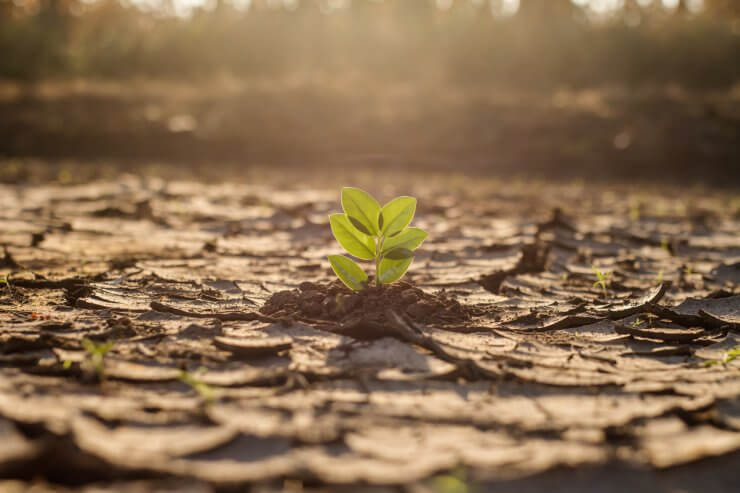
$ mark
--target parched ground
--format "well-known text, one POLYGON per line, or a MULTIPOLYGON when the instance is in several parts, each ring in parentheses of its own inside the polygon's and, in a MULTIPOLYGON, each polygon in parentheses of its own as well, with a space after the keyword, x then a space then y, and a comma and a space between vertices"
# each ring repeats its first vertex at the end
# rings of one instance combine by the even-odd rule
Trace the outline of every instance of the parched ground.
POLYGON ((244 183, 210 184, 131 175, 79 185, 17 185, 0 187, 0 241, 6 247, 0 273, 9 277, 0 287, 0 469, 0 491, 88 488, 97 491, 181 491, 242 490, 245 484, 260 492, 313 490, 438 492, 509 491, 737 491, 740 465, 740 357, 732 359, 740 343, 740 195, 701 189, 508 182, 452 176, 394 176, 379 187, 379 176, 336 177, 323 185, 315 173, 294 171, 244 183), (327 213, 339 210, 339 182, 365 187, 384 200, 404 192, 420 198, 415 224, 431 232, 404 281, 386 301, 363 305, 346 291, 326 285, 333 279, 325 255, 340 251, 328 230, 327 213), (87 340, 113 346, 99 362, 87 340), (595 269, 607 275, 604 287, 596 285, 595 269))

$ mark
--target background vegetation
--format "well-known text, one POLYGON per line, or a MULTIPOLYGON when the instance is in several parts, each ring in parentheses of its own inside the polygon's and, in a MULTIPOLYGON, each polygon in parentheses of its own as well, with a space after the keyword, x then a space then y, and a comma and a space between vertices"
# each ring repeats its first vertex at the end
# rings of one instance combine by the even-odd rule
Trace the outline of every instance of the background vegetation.
POLYGON ((740 2, 729 0, 230 0, 202 0, 208 2, 189 8, 182 0, 61 0, 0 0, 0 77, 21 80, 60 77, 132 78, 137 77, 196 80, 224 75, 248 78, 349 74, 375 80, 442 79, 457 84, 490 84, 537 88, 561 85, 578 87, 611 84, 680 83, 689 87, 726 87, 738 80, 740 53, 740 2))
POLYGON ((740 186, 740 0, 0 0, 0 181, 26 181, 36 168, 64 179, 81 176, 82 162, 95 171, 174 163, 178 174, 193 169, 200 177, 266 165, 273 169, 312 168, 319 177, 336 168, 442 170, 460 173, 531 177, 674 181, 740 186))

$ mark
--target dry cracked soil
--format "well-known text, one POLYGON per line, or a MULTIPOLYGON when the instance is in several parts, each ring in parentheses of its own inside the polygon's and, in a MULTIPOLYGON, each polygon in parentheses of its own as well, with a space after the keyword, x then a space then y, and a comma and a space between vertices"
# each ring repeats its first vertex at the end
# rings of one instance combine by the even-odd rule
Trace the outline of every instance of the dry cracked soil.
POLYGON ((114 180, 75 184, 8 185, 0 187, 0 256, 0 409, 0 491, 260 491, 402 491, 406 492, 511 491, 737 491, 740 464, 740 358, 732 358, 740 348, 740 201, 737 193, 716 190, 513 182, 443 176, 402 179, 381 188, 364 175, 346 183, 366 187, 385 199, 404 192, 420 198, 415 224, 431 232, 402 283, 356 295, 334 280, 325 256, 340 252, 329 231, 327 215, 339 208, 338 188, 295 173, 287 180, 216 183, 124 175, 114 180), (607 277, 598 286, 596 269, 607 277))

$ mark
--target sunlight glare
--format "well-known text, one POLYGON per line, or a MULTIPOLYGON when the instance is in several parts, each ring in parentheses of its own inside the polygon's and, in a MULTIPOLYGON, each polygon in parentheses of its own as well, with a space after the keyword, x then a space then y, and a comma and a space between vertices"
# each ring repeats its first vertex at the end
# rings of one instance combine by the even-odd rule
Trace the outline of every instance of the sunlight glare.
POLYGON ((495 16, 510 17, 516 14, 520 7, 520 0, 491 0, 490 5, 491 11, 495 16))
POLYGON ((677 8, 679 6, 680 0, 662 0, 662 4, 665 9, 673 10, 677 8))

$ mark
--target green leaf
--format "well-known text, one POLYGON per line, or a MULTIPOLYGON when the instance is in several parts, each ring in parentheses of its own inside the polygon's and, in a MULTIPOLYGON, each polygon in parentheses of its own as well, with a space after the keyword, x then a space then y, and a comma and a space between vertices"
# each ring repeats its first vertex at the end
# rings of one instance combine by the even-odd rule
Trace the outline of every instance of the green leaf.
POLYGON ((91 340, 85 337, 82 341, 82 345, 85 351, 89 353, 90 354, 95 354, 97 347, 95 343, 91 340))
POLYGON ((400 248, 395 248, 387 252, 384 256, 386 258, 396 260, 400 260, 412 257, 414 256, 413 251, 402 247, 398 247, 400 248))
POLYGON ((329 255, 328 259, 334 272, 346 286, 355 291, 359 291, 365 288, 367 283, 368 277, 366 273, 362 270, 360 266, 350 259, 341 255, 329 255))
POLYGON ((379 266, 378 271, 376 274, 381 284, 386 284, 391 283, 401 278, 406 272, 413 260, 413 257, 397 260, 386 258, 382 259, 379 266))
POLYGON ((421 245, 428 236, 427 232, 417 227, 411 227, 404 230, 395 236, 386 239, 383 244, 382 253, 385 253, 395 248, 405 248, 413 251, 421 245))
POLYGON ((375 242, 373 238, 357 230, 351 223, 345 214, 337 213, 329 216, 331 230, 334 236, 343 248, 349 253, 361 259, 370 260, 375 258, 375 242))
POLYGON ((413 197, 406 196, 402 196, 394 199, 389 202, 382 208, 381 213, 383 225, 382 234, 386 236, 391 236, 403 230, 411 221, 415 213, 417 200, 413 197))
POLYGON ((343 187, 341 193, 341 201, 344 212, 350 217, 354 218, 364 226, 365 230, 358 228, 361 231, 365 232, 370 235, 378 235, 379 231, 378 226, 378 220, 380 212, 380 205, 370 194, 358 188, 350 187, 343 187))
POLYGON ((353 217, 348 215, 348 218, 354 227, 363 233, 367 235, 373 235, 359 220, 353 217))

